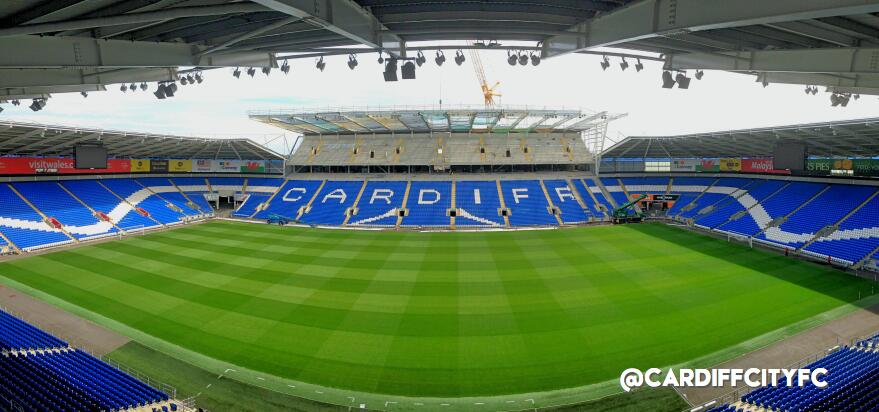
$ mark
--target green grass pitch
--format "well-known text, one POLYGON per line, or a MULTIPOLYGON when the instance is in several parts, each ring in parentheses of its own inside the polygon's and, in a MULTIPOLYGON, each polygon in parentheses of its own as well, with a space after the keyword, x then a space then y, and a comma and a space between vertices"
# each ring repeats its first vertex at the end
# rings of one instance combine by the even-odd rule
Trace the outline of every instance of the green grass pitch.
POLYGON ((869 283, 827 268, 658 224, 592 227, 541 231, 470 233, 376 232, 308 229, 226 222, 215 222, 0 263, 0 275, 179 346, 256 371, 323 386, 396 395, 450 397, 513 394, 575 387, 615 379, 625 367, 662 367, 698 358, 858 299, 860 290, 870 291, 869 283))

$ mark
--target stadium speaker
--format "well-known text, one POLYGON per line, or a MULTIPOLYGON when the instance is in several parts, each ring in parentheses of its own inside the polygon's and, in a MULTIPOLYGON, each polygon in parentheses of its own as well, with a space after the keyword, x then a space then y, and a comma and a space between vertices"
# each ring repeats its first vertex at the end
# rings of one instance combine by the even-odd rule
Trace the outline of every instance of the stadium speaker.
POLYGON ((398 81, 397 72, 397 63, 396 59, 386 59, 385 69, 383 74, 384 76, 384 80, 387 82, 398 81))
POLYGON ((410 79, 416 79, 416 67, 414 63, 410 61, 405 63, 401 67, 401 76, 403 80, 410 79))

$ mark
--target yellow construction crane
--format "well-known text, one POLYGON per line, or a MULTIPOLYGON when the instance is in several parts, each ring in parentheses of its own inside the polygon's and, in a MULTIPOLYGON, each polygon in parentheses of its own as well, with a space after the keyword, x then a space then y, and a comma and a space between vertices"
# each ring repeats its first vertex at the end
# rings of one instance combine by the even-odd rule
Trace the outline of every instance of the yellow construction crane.
MULTIPOLYGON (((495 92, 500 83, 496 82, 493 86, 489 87, 478 49, 472 48, 469 50, 471 59, 484 99, 484 103, 486 107, 491 107, 495 106, 494 96, 500 97, 502 94, 495 92)), ((468 41, 468 46, 474 46, 474 42, 468 41)))

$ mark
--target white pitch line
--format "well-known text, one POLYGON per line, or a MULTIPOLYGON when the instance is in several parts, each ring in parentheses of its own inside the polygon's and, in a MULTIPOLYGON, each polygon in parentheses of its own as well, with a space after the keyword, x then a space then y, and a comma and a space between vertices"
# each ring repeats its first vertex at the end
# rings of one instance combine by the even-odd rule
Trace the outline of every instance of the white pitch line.
POLYGON ((212 385, 212 383, 209 383, 206 387, 206 389, 210 388, 212 385))
POLYGON ((294 385, 286 385, 291 388, 296 388, 296 386, 294 385))
POLYGON ((255 379, 264 381, 265 379, 266 378, 260 377, 255 377, 255 379))

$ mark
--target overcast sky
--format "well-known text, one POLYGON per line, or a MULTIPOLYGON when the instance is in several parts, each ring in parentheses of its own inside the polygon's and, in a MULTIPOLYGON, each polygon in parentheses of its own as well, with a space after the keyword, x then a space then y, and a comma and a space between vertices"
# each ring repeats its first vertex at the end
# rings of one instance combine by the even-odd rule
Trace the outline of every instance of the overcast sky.
MULTIPOLYGON (((407 105, 446 104, 481 104, 482 96, 469 58, 462 66, 456 66, 451 52, 442 68, 434 65, 432 52, 427 54, 428 62, 417 70, 417 79, 392 83, 383 81, 376 53, 359 55, 359 65, 353 72, 346 66, 347 56, 329 57, 324 72, 317 71, 313 59, 291 61, 292 69, 288 76, 275 69, 268 77, 259 72, 252 79, 243 73, 240 79, 233 78, 231 68, 204 72, 205 80, 201 85, 181 86, 174 98, 158 100, 152 95, 156 85, 151 84, 147 92, 121 93, 115 85, 105 92, 95 92, 84 98, 78 94, 55 94, 44 110, 36 113, 27 108, 29 102, 17 107, 4 104, 3 119, 88 127, 172 134, 222 136, 247 136, 262 143, 285 132, 247 119, 248 110, 377 105, 407 105)), ((599 56, 571 55, 545 60, 538 66, 508 66, 505 52, 482 51, 482 58, 489 82, 500 81, 501 104, 559 108, 573 108, 629 114, 613 124, 609 133, 615 138, 626 135, 661 135, 748 128, 869 117, 879 115, 879 98, 866 96, 844 108, 830 106, 829 94, 805 95, 803 86, 772 84, 765 89, 750 76, 721 72, 707 72, 701 81, 693 80, 689 90, 660 88, 661 64, 645 61, 645 69, 637 74, 633 60, 627 72, 620 71, 619 59, 611 59, 611 68, 602 72, 599 56)))

